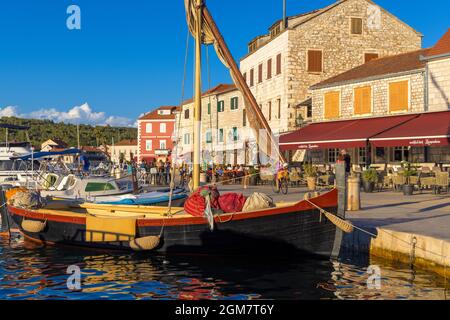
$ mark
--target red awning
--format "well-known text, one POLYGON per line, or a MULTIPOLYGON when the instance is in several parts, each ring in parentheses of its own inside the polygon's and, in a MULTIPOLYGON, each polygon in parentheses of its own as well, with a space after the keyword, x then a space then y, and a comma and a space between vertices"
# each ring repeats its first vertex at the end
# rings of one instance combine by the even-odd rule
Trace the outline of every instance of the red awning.
POLYGON ((425 113, 409 121, 369 139, 373 146, 380 147, 411 146, 412 147, 437 146, 445 146, 450 145, 450 111, 425 113))
POLYGON ((284 135, 280 137, 280 151, 304 149, 333 148, 343 148, 364 147, 367 145, 369 138, 373 137, 387 130, 409 121, 419 116, 417 115, 404 115, 400 116, 394 116, 375 118, 338 121, 315 123, 309 125, 292 133, 284 135))

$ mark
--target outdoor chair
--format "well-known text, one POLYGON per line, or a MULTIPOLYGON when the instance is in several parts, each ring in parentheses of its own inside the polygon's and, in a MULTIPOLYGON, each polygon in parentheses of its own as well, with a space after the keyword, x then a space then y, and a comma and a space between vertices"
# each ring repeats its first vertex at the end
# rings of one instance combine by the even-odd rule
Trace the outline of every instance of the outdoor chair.
POLYGON ((402 176, 404 175, 395 174, 392 176, 392 180, 393 186, 395 191, 397 191, 401 190, 401 186, 403 186, 406 182, 406 177, 402 176))
POLYGON ((298 173, 296 169, 292 169, 289 173, 289 181, 291 182, 291 186, 299 186, 301 179, 299 172, 298 173))
POLYGON ((443 189, 447 194, 449 191, 449 172, 437 172, 436 175, 436 187, 439 191, 443 189))

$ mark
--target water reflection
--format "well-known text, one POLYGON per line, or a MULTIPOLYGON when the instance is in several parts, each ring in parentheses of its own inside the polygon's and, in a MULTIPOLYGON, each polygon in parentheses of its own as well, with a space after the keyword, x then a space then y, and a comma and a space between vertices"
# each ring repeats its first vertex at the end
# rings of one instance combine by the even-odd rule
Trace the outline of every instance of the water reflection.
POLYGON ((336 262, 309 260, 295 258, 275 259, 268 257, 254 258, 195 255, 171 256, 155 256, 144 254, 113 253, 109 254, 88 250, 57 247, 35 247, 16 239, 9 244, 4 238, 0 242, 0 299, 183 299, 187 300, 204 299, 445 299, 444 284, 442 279, 430 274, 412 271, 402 266, 393 266, 378 260, 372 260, 368 263, 381 266, 381 289, 370 291, 367 287, 367 264, 358 264, 350 261, 336 262), (68 278, 66 272, 68 265, 78 265, 82 273, 82 291, 74 292, 67 289, 66 282, 68 278))

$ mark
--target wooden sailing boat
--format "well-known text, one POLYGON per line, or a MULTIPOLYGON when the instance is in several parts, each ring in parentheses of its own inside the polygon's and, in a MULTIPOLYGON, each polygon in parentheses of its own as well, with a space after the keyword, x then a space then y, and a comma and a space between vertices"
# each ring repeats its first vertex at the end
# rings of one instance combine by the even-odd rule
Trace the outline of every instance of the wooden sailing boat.
MULTIPOLYGON (((25 237, 34 241, 111 249, 142 250, 150 250, 169 253, 174 252, 204 253, 208 252, 221 253, 239 252, 272 254, 281 252, 286 250, 329 257, 337 254, 340 246, 341 232, 336 226, 339 190, 335 189, 312 200, 278 204, 274 207, 255 211, 219 215, 214 217, 215 228, 212 232, 206 217, 194 217, 185 213, 183 208, 147 207, 136 207, 87 204, 74 204, 62 202, 55 202, 42 209, 32 210, 9 206, 9 213, 20 228, 25 237)), ((216 49, 226 65, 230 67, 232 78, 245 97, 249 120, 254 129, 264 129, 267 135, 265 140, 269 145, 273 138, 269 127, 216 26, 213 19, 202 0, 185 0, 188 24, 196 39, 196 70, 195 119, 200 123, 201 115, 201 43, 214 43, 216 49)), ((195 128, 194 172, 193 176, 195 188, 199 186, 200 172, 200 124, 195 128)), ((268 145, 266 152, 271 151, 268 145)))

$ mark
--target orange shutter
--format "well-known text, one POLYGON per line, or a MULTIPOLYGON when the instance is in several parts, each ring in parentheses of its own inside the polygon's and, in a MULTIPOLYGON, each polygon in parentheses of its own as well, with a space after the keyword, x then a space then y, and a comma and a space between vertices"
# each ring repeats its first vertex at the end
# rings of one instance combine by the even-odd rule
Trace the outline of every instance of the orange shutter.
POLYGON ((389 84, 389 107, 390 105, 389 111, 391 112, 404 111, 408 111, 409 103, 409 81, 401 81, 399 82, 394 82, 389 84))
POLYGON ((371 113, 372 90, 370 86, 365 87, 355 88, 354 93, 354 113, 355 115, 362 114, 367 114, 371 113))
POLYGON ((327 119, 331 119, 340 117, 339 116, 340 96, 340 92, 329 92, 324 95, 324 110, 325 108, 324 117, 327 119))

